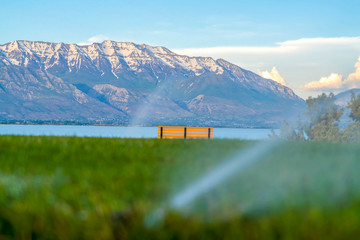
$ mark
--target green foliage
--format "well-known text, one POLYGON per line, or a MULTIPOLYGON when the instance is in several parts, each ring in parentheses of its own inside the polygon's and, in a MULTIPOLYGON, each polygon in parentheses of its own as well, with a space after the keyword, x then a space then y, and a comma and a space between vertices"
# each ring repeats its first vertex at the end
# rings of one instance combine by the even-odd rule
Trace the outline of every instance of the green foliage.
POLYGON ((356 96, 352 93, 350 102, 347 107, 351 110, 349 117, 355 122, 350 123, 348 127, 340 131, 336 123, 340 118, 343 113, 343 109, 339 109, 334 102, 335 99, 333 94, 331 92, 328 96, 324 93, 316 98, 310 98, 306 101, 308 106, 307 111, 307 116, 311 119, 310 123, 306 126, 308 138, 315 141, 346 142, 360 142, 360 127, 359 123, 360 119, 360 95, 356 96))
POLYGON ((349 126, 341 131, 341 137, 340 141, 345 142, 360 142, 360 95, 356 96, 352 91, 351 95, 351 99, 348 105, 348 107, 351 111, 349 115, 349 116, 353 121, 353 122, 349 124, 349 126))
POLYGON ((341 142, 360 142, 360 122, 357 121, 350 124, 350 125, 341 132, 341 142))
POLYGON ((303 127, 302 126, 299 121, 298 127, 297 129, 293 128, 286 120, 283 120, 282 124, 281 124, 279 136, 272 128, 271 130, 271 134, 269 134, 269 138, 272 139, 283 139, 290 140, 303 141, 305 140, 304 131, 303 127))
POLYGON ((332 123, 339 120, 343 112, 343 110, 338 107, 335 103, 335 97, 333 93, 328 94, 327 96, 324 92, 322 94, 315 98, 309 97, 306 101, 307 107, 306 114, 309 118, 310 120, 310 124, 313 126, 319 123, 324 121, 331 124, 332 123))
MULTIPOLYGON (((308 139, 308 140, 319 141, 335 142, 340 141, 341 136, 339 128, 337 123, 342 115, 344 110, 340 108, 335 104, 335 97, 333 93, 327 95, 324 93, 315 98, 309 97, 306 101, 307 106, 306 115, 309 121, 302 123, 299 119, 298 121, 296 129, 287 122, 288 121, 283 121, 282 125, 281 125, 279 138, 290 140, 304 141, 306 138, 305 133, 308 139)), ((274 133, 273 135, 269 137, 275 137, 274 133)))
POLYGON ((348 103, 348 108, 352 109, 351 110, 351 112, 349 116, 354 120, 352 121, 360 122, 360 94, 356 96, 355 95, 352 91, 351 96, 351 100, 349 104, 348 103))
POLYGON ((330 123, 324 120, 316 124, 311 127, 307 128, 307 136, 308 134, 310 140, 317 141, 322 141, 335 142, 339 141, 339 129, 337 125, 332 123, 330 123))
POLYGON ((304 130, 300 122, 298 122, 298 128, 296 129, 293 128, 288 122, 284 120, 281 126, 280 131, 280 137, 284 139, 290 140, 305 141, 304 130))
POLYGON ((343 109, 340 109, 335 103, 335 97, 333 93, 327 95, 324 93, 315 98, 309 97, 306 101, 307 107, 306 114, 310 121, 306 125, 305 130, 310 140, 319 141, 328 141, 333 142, 338 141, 339 137, 339 129, 337 124, 336 124, 339 120, 343 113, 343 109))
POLYGON ((147 139, 115 139, 60 137, 34 137, 0 136, 0 239, 323 239, 349 239, 359 235, 360 218, 357 214, 360 210, 360 180, 358 173, 360 169, 360 147, 356 144, 340 144, 305 142, 288 142, 265 157, 264 161, 255 168, 251 168, 197 201, 193 206, 200 210, 186 216, 173 212, 168 212, 159 227, 149 228, 144 225, 145 216, 177 190, 184 187, 199 175, 240 149, 248 146, 253 142, 232 140, 169 140, 147 139), (237 192, 235 198, 229 198, 230 194, 237 192))

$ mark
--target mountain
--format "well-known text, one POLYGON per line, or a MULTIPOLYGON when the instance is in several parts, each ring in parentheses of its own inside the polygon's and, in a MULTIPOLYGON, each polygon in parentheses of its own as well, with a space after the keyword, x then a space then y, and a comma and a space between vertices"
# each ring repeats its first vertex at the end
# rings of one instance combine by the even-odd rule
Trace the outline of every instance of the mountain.
POLYGON ((336 95, 335 98, 336 98, 335 103, 340 106, 345 107, 347 106, 351 99, 351 94, 354 93, 356 97, 356 95, 360 94, 360 89, 355 88, 353 89, 349 89, 351 90, 344 91, 336 95))
POLYGON ((289 88, 269 79, 265 79, 254 73, 221 59, 215 60, 209 57, 191 57, 177 54, 164 47, 155 47, 143 44, 138 45, 130 42, 122 42, 106 41, 83 46, 82 45, 33 41, 15 41, 0 46, 0 121, 48 121, 90 123, 137 124, 174 124, 249 127, 266 127, 278 125, 283 119, 296 116, 298 112, 304 109, 304 101, 289 88))

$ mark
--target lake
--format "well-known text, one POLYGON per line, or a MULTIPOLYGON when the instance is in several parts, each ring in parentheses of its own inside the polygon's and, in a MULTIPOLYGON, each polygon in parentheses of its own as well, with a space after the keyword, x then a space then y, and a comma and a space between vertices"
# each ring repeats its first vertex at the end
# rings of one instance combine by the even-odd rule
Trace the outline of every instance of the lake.
MULTIPOLYGON (((108 137, 131 138, 157 138, 157 127, 128 127, 106 126, 91 126, 57 125, 20 125, 0 124, 0 135, 12 135, 53 136, 67 136, 90 137, 108 137)), ((272 129, 256 129, 234 128, 214 128, 214 138, 219 139, 233 139, 258 140, 267 139, 272 129)))

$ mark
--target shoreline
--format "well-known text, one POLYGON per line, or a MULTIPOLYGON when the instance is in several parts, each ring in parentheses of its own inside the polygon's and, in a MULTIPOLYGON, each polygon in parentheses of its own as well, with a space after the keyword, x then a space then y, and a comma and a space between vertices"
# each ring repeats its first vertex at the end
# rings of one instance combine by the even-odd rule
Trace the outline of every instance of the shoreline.
MULTIPOLYGON (((184 124, 177 125, 171 124, 166 124, 146 125, 139 125, 111 124, 97 123, 99 124, 93 123, 78 123, 68 122, 70 123, 64 122, 45 122, 41 123, 31 122, 21 122, 17 121, 11 122, 4 122, 0 121, 0 125, 17 125, 28 126, 26 125, 35 126, 43 125, 46 126, 85 126, 114 127, 148 127, 169 126, 184 126, 184 124)), ((198 125, 187 125, 185 126, 204 127, 225 128, 246 129, 279 129, 279 126, 275 127, 276 126, 258 126, 260 127, 252 126, 232 126, 206 125, 200 124, 198 125)))

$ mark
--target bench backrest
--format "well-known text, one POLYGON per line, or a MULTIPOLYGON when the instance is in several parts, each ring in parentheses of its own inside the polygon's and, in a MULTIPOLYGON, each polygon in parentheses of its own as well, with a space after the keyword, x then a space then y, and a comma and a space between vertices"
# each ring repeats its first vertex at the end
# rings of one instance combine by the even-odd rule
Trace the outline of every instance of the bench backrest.
POLYGON ((211 127, 194 127, 174 126, 158 126, 158 138, 207 138, 212 139, 213 137, 213 128, 211 127))

